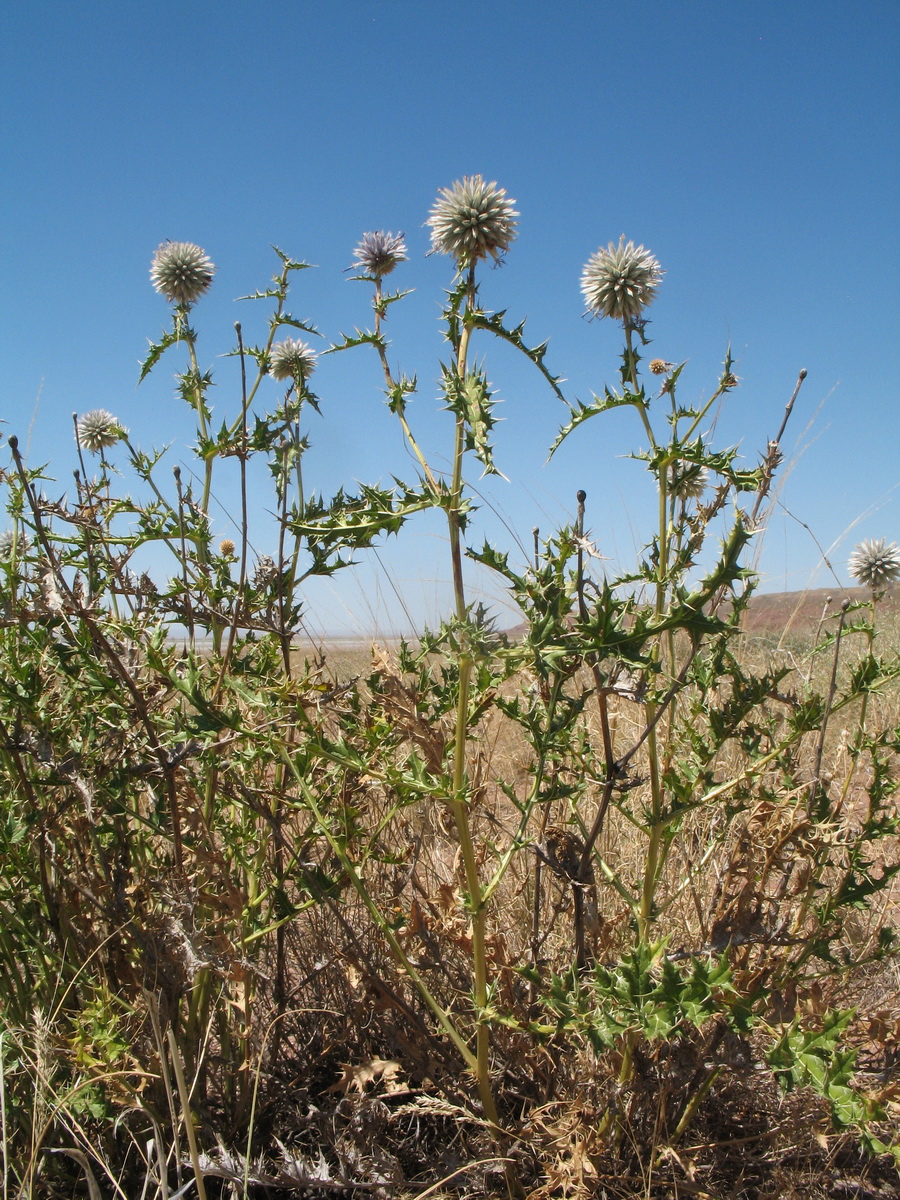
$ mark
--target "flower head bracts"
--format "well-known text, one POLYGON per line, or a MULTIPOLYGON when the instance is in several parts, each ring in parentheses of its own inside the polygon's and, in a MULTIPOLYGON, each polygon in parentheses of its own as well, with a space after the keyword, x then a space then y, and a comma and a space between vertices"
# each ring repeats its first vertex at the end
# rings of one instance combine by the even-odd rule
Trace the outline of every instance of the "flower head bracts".
POLYGON ((97 453, 116 444, 127 432, 113 415, 105 409, 95 409, 77 418, 76 426, 78 442, 81 448, 93 453, 97 453))

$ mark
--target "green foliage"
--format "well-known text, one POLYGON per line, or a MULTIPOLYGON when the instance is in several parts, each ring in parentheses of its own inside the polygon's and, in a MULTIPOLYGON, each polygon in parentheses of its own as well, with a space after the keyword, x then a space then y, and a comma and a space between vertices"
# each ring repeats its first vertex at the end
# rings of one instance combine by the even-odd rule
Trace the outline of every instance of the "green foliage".
POLYGON ((729 1027, 744 1033, 750 1025, 750 1014, 736 996, 730 967, 725 956, 717 960, 694 959, 686 970, 666 955, 664 944, 641 944, 625 955, 612 970, 596 964, 590 976, 554 978, 547 996, 549 1010, 558 1015, 559 1027, 584 1033, 597 1054, 617 1045, 625 1035, 637 1034, 651 1042, 683 1036, 689 1026, 699 1029, 714 1017, 721 1016, 729 1027))
POLYGON ((842 1040, 853 1020, 856 1010, 826 1011, 816 1029, 804 1028, 799 1019, 794 1021, 773 1044, 767 1054, 767 1059, 784 1091, 808 1085, 828 1101, 836 1128, 859 1127, 866 1148, 877 1154, 891 1152, 900 1160, 900 1148, 892 1147, 869 1131, 872 1122, 884 1119, 885 1114, 877 1102, 864 1096, 853 1084, 854 1067, 857 1055, 855 1049, 845 1046, 842 1040))
POLYGON ((316 460, 305 420, 329 407, 300 380, 275 387, 268 373, 275 334, 284 327, 317 333, 285 309, 292 279, 307 266, 279 250, 273 285, 249 297, 272 307, 260 337, 231 351, 254 370, 232 411, 216 412, 213 373, 198 366, 198 335, 183 306, 142 363, 142 380, 171 351, 186 357, 175 390, 196 415, 196 483, 164 479, 167 450, 141 451, 123 437, 67 500, 51 501, 48 472, 26 467, 14 436, 3 473, 11 531, 0 566, 0 1045, 6 1145, 27 1164, 15 1177, 26 1195, 50 1139, 102 1145, 121 1167, 111 1130, 127 1128, 136 1147, 195 1125, 210 1152, 218 1140, 253 1148, 256 1103, 275 1111, 302 1076, 310 1112, 329 1103, 336 1063, 373 1064, 369 1085, 399 1057, 415 1094, 441 1090, 454 1105, 476 1085, 471 1116, 500 1158, 550 1170, 528 1132, 549 1053, 558 1097, 604 1096, 591 1134, 610 1156, 655 1154, 702 1118, 721 1073, 739 1081, 741 1057, 759 1046, 782 1087, 813 1087, 867 1148, 880 1153, 883 1110, 855 1084, 854 1012, 828 1012, 815 1023, 800 1003, 821 988, 845 987, 893 954, 892 902, 900 730, 879 714, 900 673, 897 656, 882 651, 876 602, 846 610, 799 659, 754 658, 741 630, 755 582, 746 564, 776 454, 751 470, 699 431, 713 403, 736 385, 729 353, 714 394, 696 407, 677 398, 685 368, 656 362, 657 395, 640 378, 644 321, 625 323, 620 388, 574 405, 550 453, 589 419, 613 408, 632 408, 660 515, 635 564, 618 578, 603 569, 585 529, 584 492, 575 524, 536 538, 533 560, 465 540, 474 517, 466 466, 494 473, 494 398, 480 350, 495 337, 521 351, 558 398, 561 382, 518 325, 480 307, 474 267, 465 269, 447 293, 442 318, 451 356, 440 372, 454 443, 447 473, 431 467, 406 417, 416 380, 390 367, 383 322, 409 289, 388 293, 370 276, 374 328, 345 336, 328 351, 372 347, 388 403, 419 466, 417 483, 361 484, 326 498, 311 483, 316 460), (307 579, 335 575, 431 508, 447 517, 454 609, 432 632, 353 664, 299 649, 307 579), (272 528, 253 530, 247 506, 236 516, 240 539, 214 547, 212 479, 229 470, 242 480, 252 457, 269 468, 272 528), (467 594, 465 556, 496 574, 521 617, 512 635, 467 594), (164 550, 171 569, 157 581, 139 566, 148 546, 164 550), (772 1025, 772 1011, 789 993, 802 1017, 772 1025), (193 1116, 172 1080, 185 1069, 193 1116), (134 492, 114 494, 120 473, 133 475, 134 492), (682 1054, 690 1070, 665 1066, 682 1054))

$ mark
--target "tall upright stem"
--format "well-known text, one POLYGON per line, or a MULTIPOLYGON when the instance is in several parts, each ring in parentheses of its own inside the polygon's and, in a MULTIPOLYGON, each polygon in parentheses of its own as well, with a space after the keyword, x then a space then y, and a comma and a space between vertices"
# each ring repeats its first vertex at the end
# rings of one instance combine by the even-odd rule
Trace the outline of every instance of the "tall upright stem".
MULTIPOLYGON (((488 989, 486 943, 486 911, 470 824, 466 766, 469 696, 473 663, 469 649, 464 644, 458 658, 458 690, 453 759, 452 791, 450 805, 457 829, 468 894, 468 906, 471 918, 474 985, 473 992, 476 1026, 476 1074, 479 1091, 487 1121, 499 1128, 499 1119, 490 1082, 489 1045, 489 1028, 486 1017, 488 989)), ((456 420, 453 464, 448 521, 456 618, 461 623, 465 621, 467 612, 462 564, 460 521, 463 489, 462 469, 465 446, 465 416, 458 413, 456 420)), ((465 380, 471 327, 465 319, 475 303, 474 265, 469 268, 465 308, 456 361, 456 372, 459 380, 465 380)))
MULTIPOLYGON (((663 801, 656 719, 657 706, 654 700, 647 700, 645 712, 648 732, 647 743, 651 802, 649 818, 649 839, 644 866, 644 874, 638 916, 638 931, 641 941, 649 941, 649 932, 653 917, 654 897, 660 861, 664 828, 662 820, 663 801)), ((665 608, 668 568, 668 505, 667 466, 662 467, 659 478, 659 533, 655 596, 655 615, 659 620, 665 608)), ((625 320, 626 353, 630 376, 629 382, 634 393, 638 393, 638 386, 631 325, 625 320)), ((639 409, 651 447, 655 449, 656 443, 643 403, 639 409)), ((653 650, 654 659, 659 662, 660 652, 658 643, 653 650)))

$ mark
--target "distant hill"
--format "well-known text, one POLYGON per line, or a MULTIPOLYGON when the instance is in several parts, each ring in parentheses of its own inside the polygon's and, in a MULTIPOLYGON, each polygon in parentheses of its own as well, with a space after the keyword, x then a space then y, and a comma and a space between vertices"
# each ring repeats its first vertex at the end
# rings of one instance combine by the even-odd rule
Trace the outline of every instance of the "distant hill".
MULTIPOLYGON (((868 588, 854 587, 842 589, 835 587, 813 589, 802 591, 757 594, 753 596, 744 619, 744 628, 747 633, 782 632, 789 626, 800 631, 816 626, 825 612, 832 614, 839 611, 842 602, 845 598, 853 602, 866 602, 870 594, 868 588)), ((894 613, 900 609, 900 587, 888 588, 882 604, 882 611, 894 613)))
MULTIPOLYGON (((866 602, 869 598, 869 589, 861 587, 835 588, 818 588, 801 591, 754 594, 742 624, 747 634, 780 634, 789 629, 799 633, 814 631, 823 616, 836 614, 845 598, 853 602, 866 602)), ((882 602, 881 613, 886 616, 900 612, 900 584, 888 589, 882 602)), ((527 627, 523 623, 506 630, 507 636, 514 640, 523 636, 527 627)))

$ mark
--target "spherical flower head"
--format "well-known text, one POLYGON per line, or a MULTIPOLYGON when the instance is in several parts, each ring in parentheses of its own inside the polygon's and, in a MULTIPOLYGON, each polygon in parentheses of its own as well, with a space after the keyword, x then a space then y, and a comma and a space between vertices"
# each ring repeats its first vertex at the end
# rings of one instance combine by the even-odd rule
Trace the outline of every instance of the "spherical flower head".
POLYGON ((215 266, 201 248, 194 243, 169 241, 161 244, 155 253, 151 265, 150 276, 153 287, 171 303, 187 307, 192 305, 208 290, 215 272, 215 266))
POLYGON ((697 463, 685 462, 680 462, 670 465, 668 483, 670 492, 681 499, 699 499, 705 491, 709 483, 709 472, 707 468, 697 463))
POLYGON ((358 269, 366 275, 379 280, 392 271, 399 263, 408 259, 407 249, 403 239, 403 234, 394 234, 390 232, 376 231, 364 233, 362 239, 354 251, 353 269, 358 269))
POLYGON ((219 549, 220 554, 224 557, 232 557, 235 552, 235 544, 233 540, 229 538, 224 538, 220 542, 219 549))
POLYGON ((270 352, 269 372, 276 380, 291 381, 304 380, 312 374, 316 365, 316 354, 307 344, 298 339, 287 338, 273 345, 270 352))
POLYGON ((78 444, 84 449, 92 453, 98 453, 104 449, 113 446, 127 434, 127 430, 123 428, 113 414, 103 409, 95 409, 78 418, 76 423, 78 444))
POLYGON ((860 585, 870 587, 873 591, 881 589, 900 578, 900 547, 895 543, 887 544, 885 539, 875 539, 860 543, 850 556, 847 568, 860 585))
POLYGON ((635 247, 633 241, 624 242, 624 235, 616 246, 613 242, 593 254, 584 267, 581 279, 581 288, 590 312, 599 316, 630 322, 640 319, 642 312, 653 300, 664 273, 654 256, 642 246, 635 247))
POLYGON ((486 183, 480 174, 456 182, 449 188, 441 188, 426 224, 430 225, 433 250, 454 257, 460 270, 471 266, 489 255, 496 261, 500 254, 506 251, 515 237, 517 212, 513 206, 515 202, 507 198, 505 189, 499 188, 495 182, 486 183))

